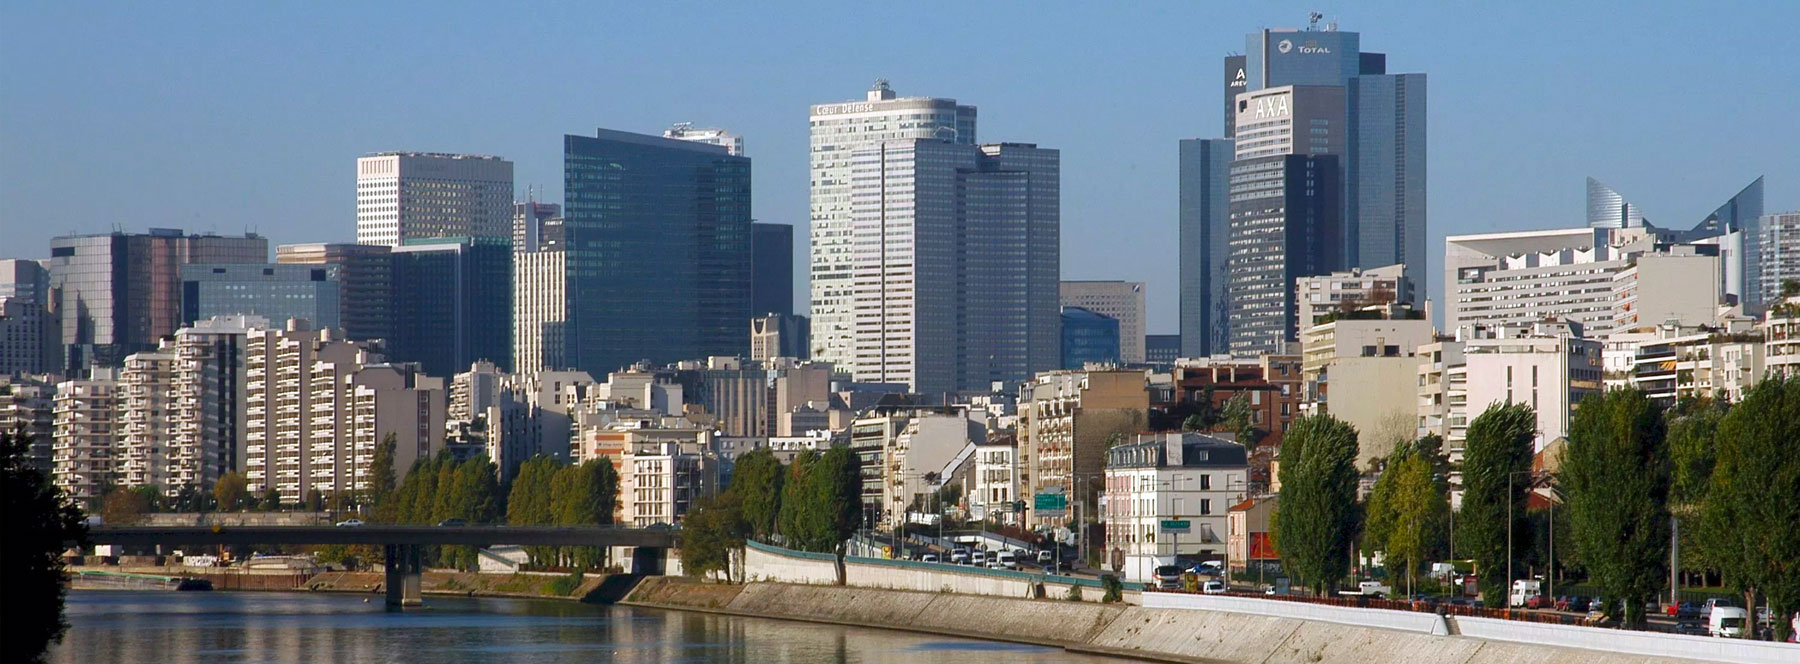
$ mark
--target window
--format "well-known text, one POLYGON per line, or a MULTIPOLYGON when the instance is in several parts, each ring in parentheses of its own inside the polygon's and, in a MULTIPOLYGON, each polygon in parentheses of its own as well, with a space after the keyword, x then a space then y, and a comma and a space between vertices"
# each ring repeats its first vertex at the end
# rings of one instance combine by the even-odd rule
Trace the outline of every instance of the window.
POLYGON ((1202 515, 1211 515, 1210 504, 1210 499, 1200 499, 1200 508, 1199 513, 1202 515))
POLYGON ((1200 490, 1210 490, 1210 475, 1206 474, 1199 475, 1200 483, 1200 490))

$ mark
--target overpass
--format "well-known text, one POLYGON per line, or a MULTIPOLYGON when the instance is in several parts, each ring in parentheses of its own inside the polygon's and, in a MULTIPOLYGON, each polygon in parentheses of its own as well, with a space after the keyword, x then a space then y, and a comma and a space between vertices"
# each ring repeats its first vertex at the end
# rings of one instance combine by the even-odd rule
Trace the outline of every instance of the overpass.
POLYGON ((526 546, 584 546, 601 547, 630 546, 655 555, 675 546, 677 530, 663 528, 496 526, 367 525, 357 526, 97 526, 88 529, 89 543, 131 546, 163 546, 346 545, 379 545, 384 548, 386 601, 390 609, 419 605, 423 546, 450 545, 485 547, 502 544, 526 546))

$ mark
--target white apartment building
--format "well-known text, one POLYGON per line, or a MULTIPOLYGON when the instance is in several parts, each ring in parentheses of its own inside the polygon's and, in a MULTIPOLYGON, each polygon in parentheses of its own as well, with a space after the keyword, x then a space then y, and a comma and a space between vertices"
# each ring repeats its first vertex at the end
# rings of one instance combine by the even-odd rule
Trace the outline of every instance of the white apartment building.
POLYGON ((1432 323, 1402 304, 1359 309, 1355 316, 1381 316, 1377 318, 1346 317, 1311 327, 1302 333, 1302 370, 1305 398, 1303 408, 1313 413, 1327 413, 1354 426, 1359 433, 1358 466, 1366 467, 1375 459, 1386 455, 1396 443, 1412 440, 1417 432, 1417 409, 1413 401, 1402 396, 1417 393, 1420 347, 1436 342, 1436 331, 1432 323))
POLYGON ((395 469, 403 469, 442 446, 446 406, 445 381, 416 374, 410 365, 387 365, 359 344, 343 340, 335 330, 310 330, 300 321, 289 321, 286 329, 250 329, 245 346, 246 432, 243 460, 250 491, 259 492, 272 485, 287 502, 299 502, 315 490, 323 494, 368 490, 375 448, 389 433, 396 437, 395 469))
POLYGON ((1545 320, 1578 322, 1587 338, 1602 339, 1611 331, 1613 316, 1614 275, 1630 266, 1629 258, 1653 249, 1655 230, 1640 227, 1623 229, 1581 228, 1450 236, 1446 240, 1443 318, 1446 330, 1485 325, 1526 325, 1545 320))
MULTIPOLYGON (((1538 419, 1533 451, 1540 451, 1548 444, 1567 435, 1574 411, 1583 398, 1603 391, 1601 342, 1579 336, 1569 324, 1547 322, 1529 326, 1502 326, 1475 330, 1463 339, 1466 377, 1463 414, 1451 416, 1471 422, 1493 403, 1524 403, 1532 406, 1538 419)), ((1465 438, 1452 435, 1445 441, 1453 459, 1459 459, 1465 438)))
POLYGON ((1078 307, 1119 320, 1121 362, 1127 364, 1141 364, 1146 362, 1145 352, 1146 284, 1142 282, 1114 281, 1061 281, 1060 286, 1061 305, 1078 307))
POLYGON ((53 377, 46 375, 17 375, 0 373, 0 431, 23 434, 28 440, 28 454, 31 465, 47 475, 53 471, 53 451, 55 436, 54 398, 56 394, 56 383, 53 377))
POLYGON ((1637 346, 1630 378, 1630 385, 1645 392, 1647 397, 1669 407, 1680 399, 1692 397, 1720 398, 1732 402, 1740 401, 1747 390, 1762 379, 1766 371, 1763 335, 1753 329, 1753 321, 1745 317, 1730 320, 1726 328, 1661 326, 1649 333, 1655 337, 1640 342, 1637 346))
POLYGON ((173 423, 176 355, 165 341, 163 350, 135 353, 126 357, 119 381, 121 400, 119 417, 122 433, 117 458, 117 482, 124 486, 154 486, 172 494, 175 488, 171 486, 166 475, 168 464, 167 454, 175 448, 173 423))
POLYGON ((357 158, 357 243, 396 247, 411 239, 441 237, 476 237, 509 239, 513 236, 513 163, 494 156, 408 152, 386 152, 357 158))
POLYGON ((890 530, 897 529, 916 496, 929 494, 946 480, 930 481, 928 475, 945 478, 947 469, 957 457, 973 444, 987 441, 986 417, 961 409, 939 412, 919 411, 893 435, 885 438, 882 453, 882 482, 883 504, 881 513, 887 516, 890 530))
POLYGON ((123 396, 115 370, 96 368, 89 379, 69 380, 58 384, 54 401, 53 483, 71 499, 80 502, 99 498, 102 488, 117 481, 118 461, 117 451, 123 436, 123 425, 119 418, 119 409, 123 396))
POLYGON ((1760 296, 1754 301, 1758 304, 1772 305, 1783 300, 1782 287, 1784 282, 1791 280, 1800 281, 1800 211, 1765 215, 1759 218, 1755 231, 1757 255, 1754 264, 1756 273, 1755 278, 1745 280, 1756 285, 1760 296))
POLYGON ((973 458, 974 463, 972 481, 966 492, 971 516, 976 519, 998 518, 1002 523, 1015 524, 1021 515, 1014 509, 1014 503, 1023 499, 1018 492, 1016 454, 1016 441, 1011 437, 994 437, 975 443, 973 458))
POLYGON ((976 108, 948 99, 897 96, 885 80, 878 80, 863 100, 813 105, 810 110, 811 233, 810 244, 811 358, 849 367, 854 366, 855 291, 854 276, 855 249, 852 204, 854 154, 892 140, 921 139, 945 139, 957 144, 974 145, 976 138, 976 108))
MULTIPOLYGON (((1467 373, 1463 342, 1459 339, 1440 337, 1432 343, 1421 345, 1418 350, 1418 437, 1435 434, 1446 440, 1453 438, 1460 440, 1466 439, 1466 421, 1467 373)), ((1454 453, 1461 455, 1459 447, 1454 453)))
POLYGON ((573 366, 568 351, 569 318, 566 252, 557 248, 537 251, 515 251, 513 255, 513 368, 522 373, 548 369, 565 369, 573 366))
POLYGON ((1248 468, 1245 448, 1237 443, 1197 433, 1168 433, 1138 436, 1137 442, 1117 445, 1108 450, 1104 481, 1105 550, 1108 556, 1123 555, 1125 580, 1137 582, 1151 581, 1156 566, 1222 558, 1226 553, 1229 508, 1248 498, 1248 468), (1186 527, 1170 529, 1162 527, 1168 522, 1186 522, 1186 527))
POLYGON ((664 138, 696 142, 726 147, 729 155, 744 156, 744 138, 722 128, 696 128, 690 123, 683 122, 674 125, 663 133, 664 138))
POLYGON ((1689 326, 1715 324, 1719 321, 1721 298, 1721 261, 1717 254, 1698 253, 1695 246, 1676 246, 1666 253, 1644 254, 1636 257, 1613 277, 1610 330, 1614 333, 1672 323, 1689 326))
POLYGON ((1295 338, 1301 338, 1309 327, 1323 323, 1328 315, 1339 312, 1343 307, 1360 308, 1364 306, 1415 302, 1414 284, 1406 276, 1403 263, 1368 269, 1355 269, 1296 279, 1297 328, 1295 338))
POLYGON ((712 495, 718 490, 719 460, 709 448, 706 436, 694 437, 690 433, 687 440, 648 437, 632 441, 626 446, 621 460, 620 523, 639 528, 660 524, 677 525, 699 500, 712 495))

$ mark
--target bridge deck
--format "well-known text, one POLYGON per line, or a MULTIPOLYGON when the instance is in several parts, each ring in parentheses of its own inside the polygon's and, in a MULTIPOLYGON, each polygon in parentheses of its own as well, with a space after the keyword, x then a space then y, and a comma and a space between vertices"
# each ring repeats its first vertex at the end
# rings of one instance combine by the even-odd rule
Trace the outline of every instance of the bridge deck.
POLYGON ((89 528, 89 541, 95 544, 144 545, 367 544, 448 545, 491 546, 498 545, 549 546, 631 546, 668 548, 674 546, 675 530, 613 527, 424 526, 368 524, 361 526, 99 526, 89 528))

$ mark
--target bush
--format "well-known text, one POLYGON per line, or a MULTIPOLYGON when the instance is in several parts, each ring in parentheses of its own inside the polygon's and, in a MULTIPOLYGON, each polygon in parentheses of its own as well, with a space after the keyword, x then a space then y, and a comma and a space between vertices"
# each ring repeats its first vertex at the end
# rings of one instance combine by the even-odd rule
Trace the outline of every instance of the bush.
POLYGON ((1082 585, 1070 585, 1068 590, 1065 595, 1064 599, 1068 601, 1083 601, 1082 589, 1082 585))
POLYGON ((1102 603, 1113 603, 1122 601, 1123 584, 1116 575, 1107 574, 1101 576, 1100 580, 1103 592, 1102 603))
POLYGON ((583 581, 583 573, 578 570, 566 577, 559 577, 550 581, 546 585, 547 594, 566 596, 573 594, 583 581))

